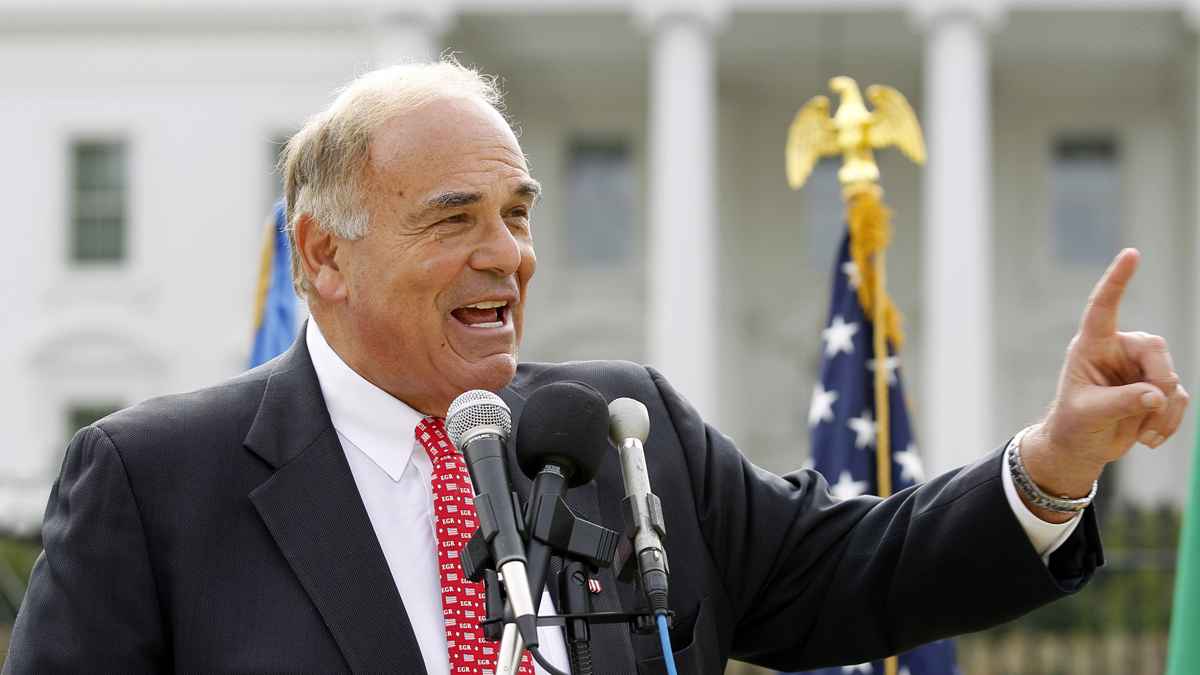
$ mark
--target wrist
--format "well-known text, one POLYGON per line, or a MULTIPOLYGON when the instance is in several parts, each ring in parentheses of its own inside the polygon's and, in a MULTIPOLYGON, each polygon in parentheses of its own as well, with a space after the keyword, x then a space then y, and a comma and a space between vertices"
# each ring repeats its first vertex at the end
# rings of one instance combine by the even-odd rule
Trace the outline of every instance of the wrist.
POLYGON ((1037 486, 1047 493, 1065 498, 1074 499, 1086 497, 1102 473, 1105 463, 1079 457, 1068 448, 1064 448, 1054 443, 1047 432, 1044 424, 1037 424, 1030 428, 1021 439, 1019 446, 1023 463, 1030 477, 1037 486))
MULTIPOLYGON (((1015 449, 1021 458, 1020 469, 1026 479, 1034 483, 1033 491, 1018 489, 1017 494, 1028 510, 1042 521, 1058 524, 1065 523, 1077 517, 1078 513, 1042 506, 1032 493, 1041 493, 1063 499, 1082 499, 1090 495, 1104 465, 1077 458, 1067 451, 1053 444, 1043 425, 1039 424, 1029 428, 1019 435, 1015 449)), ((1010 465, 1015 480, 1017 470, 1010 465)))

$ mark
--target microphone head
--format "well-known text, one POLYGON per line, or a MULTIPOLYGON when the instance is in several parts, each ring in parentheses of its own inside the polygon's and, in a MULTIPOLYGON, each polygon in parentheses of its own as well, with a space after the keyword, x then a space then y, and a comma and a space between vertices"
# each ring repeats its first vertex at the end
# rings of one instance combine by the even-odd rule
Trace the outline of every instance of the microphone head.
POLYGON ((568 487, 577 487, 592 480, 605 456, 610 450, 606 432, 608 414, 604 397, 591 386, 578 382, 567 381, 548 384, 534 391, 528 399, 518 426, 516 438, 516 453, 519 465, 524 474, 532 479, 548 464, 555 464, 565 469, 568 487))
MULTIPOLYGON (((445 424, 450 441, 461 451, 463 438, 469 431, 482 430, 494 432, 507 441, 511 433, 511 411, 500 397, 491 392, 483 390, 470 390, 460 395, 453 400, 448 410, 445 424)), ((471 434, 468 439, 476 434, 471 434)))
POLYGON ((647 408, 641 402, 631 398, 617 398, 608 405, 609 419, 609 436, 614 445, 620 446, 626 439, 635 438, 641 443, 645 443, 649 433, 650 422, 647 408))

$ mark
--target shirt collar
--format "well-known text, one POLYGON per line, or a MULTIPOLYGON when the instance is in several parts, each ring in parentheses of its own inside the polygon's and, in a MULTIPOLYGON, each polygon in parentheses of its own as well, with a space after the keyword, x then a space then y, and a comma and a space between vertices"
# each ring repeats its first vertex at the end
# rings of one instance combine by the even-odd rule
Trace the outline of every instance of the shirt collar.
POLYGON ((415 427, 425 416, 368 381, 347 365, 326 341, 315 321, 310 317, 307 323, 305 338, 310 355, 332 423, 336 430, 362 451, 394 481, 399 481, 412 458, 415 441, 415 427))

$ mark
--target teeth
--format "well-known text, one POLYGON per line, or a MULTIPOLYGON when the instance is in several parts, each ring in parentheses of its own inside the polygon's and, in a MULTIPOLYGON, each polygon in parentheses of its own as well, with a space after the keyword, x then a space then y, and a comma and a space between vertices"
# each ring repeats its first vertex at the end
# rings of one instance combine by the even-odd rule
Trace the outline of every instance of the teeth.
POLYGON ((497 328, 501 327, 505 324, 499 320, 494 322, 479 323, 477 324, 471 324, 471 327, 480 328, 497 328))
POLYGON ((478 303, 465 306, 469 308, 482 309, 493 309, 503 307, 507 305, 507 302, 503 301, 484 301, 478 303))

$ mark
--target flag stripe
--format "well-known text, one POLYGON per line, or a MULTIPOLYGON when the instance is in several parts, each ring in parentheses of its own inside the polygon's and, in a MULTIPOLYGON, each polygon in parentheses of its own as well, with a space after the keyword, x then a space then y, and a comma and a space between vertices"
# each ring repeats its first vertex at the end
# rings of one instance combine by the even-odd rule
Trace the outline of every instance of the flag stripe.
MULTIPOLYGON (((814 469, 825 475, 835 496, 846 499, 879 492, 877 454, 881 444, 878 434, 881 427, 876 409, 875 375, 878 370, 887 385, 888 412, 886 445, 890 446, 890 463, 886 457, 878 462, 891 468, 891 486, 896 492, 908 488, 925 479, 913 436, 904 393, 899 359, 889 339, 887 357, 879 364, 875 358, 873 322, 864 314, 857 290, 863 276, 851 256, 849 230, 844 236, 833 272, 832 295, 826 327, 822 332, 821 380, 814 390, 809 420, 814 469)), ((942 640, 899 655, 899 675, 958 675, 953 641, 942 640)), ((821 675, 884 675, 883 660, 812 671, 821 675)))

